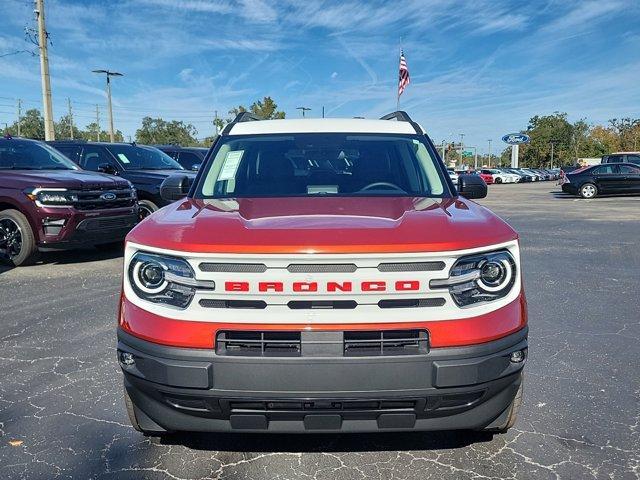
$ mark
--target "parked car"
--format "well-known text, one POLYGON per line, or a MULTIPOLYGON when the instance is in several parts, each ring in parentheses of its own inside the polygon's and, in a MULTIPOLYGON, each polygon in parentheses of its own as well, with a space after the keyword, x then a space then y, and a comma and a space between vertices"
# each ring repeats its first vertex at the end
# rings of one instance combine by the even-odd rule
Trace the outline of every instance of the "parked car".
POLYGON ((162 198, 159 190, 162 182, 169 176, 177 173, 184 174, 194 178, 195 172, 188 172, 177 162, 164 153, 154 147, 138 145, 134 143, 117 143, 74 141, 63 140, 48 143, 85 169, 119 176, 130 181, 137 190, 139 207, 139 215, 141 220, 167 204, 162 198))
POLYGON ((603 194, 640 193, 640 166, 632 163, 609 163, 586 167, 565 174, 562 184, 562 188, 563 192, 582 196, 580 197, 588 199, 603 194))
POLYGON ((447 171, 449 176, 455 185, 459 184, 458 183, 459 175, 453 168, 447 168, 447 171))
POLYGON ((131 183, 124 179, 98 173, 84 171, 56 150, 42 142, 18 138, 0 138, 0 259, 17 267, 35 261, 39 249, 66 248, 107 244, 123 241, 125 236, 138 220, 136 193, 131 183))
POLYGON ((486 175, 492 175, 495 184, 508 183, 517 183, 519 179, 519 176, 511 173, 506 172, 496 169, 482 169, 480 172, 486 175))
POLYGON ((190 191, 187 177, 170 176, 161 187, 168 200, 188 196, 154 214, 150 221, 142 222, 127 236, 116 355, 124 375, 125 403, 133 427, 149 436, 179 431, 313 433, 465 429, 505 432, 514 424, 522 396, 523 368, 527 355, 527 317, 517 233, 499 217, 469 199, 485 197, 488 186, 476 175, 461 175, 456 189, 426 132, 404 112, 395 112, 380 120, 336 119, 259 120, 245 112, 224 128, 190 191))
POLYGON ((625 162, 640 165, 640 152, 616 152, 611 154, 603 156, 601 162, 602 163, 621 163, 625 162))
POLYGON ((533 181, 539 181, 543 180, 543 176, 539 173, 532 169, 526 168, 524 168, 520 169, 529 175, 531 175, 533 179, 533 181))
POLYGON ((159 149, 181 164, 185 169, 197 171, 202 163, 203 163, 208 149, 199 147, 182 147, 178 145, 156 145, 155 147, 159 149))
POLYGON ((529 174, 518 168, 507 168, 506 170, 511 173, 518 175, 520 178, 519 183, 533 182, 533 176, 529 174))

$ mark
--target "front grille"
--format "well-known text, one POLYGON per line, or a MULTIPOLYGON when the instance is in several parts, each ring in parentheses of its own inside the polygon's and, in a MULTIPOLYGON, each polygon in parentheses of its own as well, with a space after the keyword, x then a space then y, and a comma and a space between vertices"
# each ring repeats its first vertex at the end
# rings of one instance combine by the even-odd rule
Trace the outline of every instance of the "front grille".
POLYGON ((388 330, 384 331, 225 331, 219 331, 216 337, 216 354, 230 356, 243 356, 286 357, 313 356, 336 357, 421 355, 428 354, 428 334, 426 330, 388 330))
POLYGON ((378 270, 381 272, 408 272, 431 271, 440 271, 444 269, 446 264, 441 261, 432 261, 430 262, 418 262, 396 263, 382 263, 378 265, 378 270))
POLYGON ((241 309, 265 309, 267 305, 266 302, 258 300, 235 300, 213 299, 201 299, 199 302, 200 306, 207 308, 218 308, 241 309))
POLYGON ((290 264, 287 268, 288 271, 292 273, 352 273, 357 270, 357 266, 354 264, 290 264))
POLYGON ((118 186, 113 188, 99 188, 91 190, 81 190, 70 192, 78 198, 73 204, 76 209, 85 211, 90 210, 118 208, 133 206, 136 201, 133 190, 127 187, 122 187, 118 186), (103 195, 110 193, 116 197, 112 199, 107 199, 99 198, 103 195))
POLYGON ((315 399, 311 400, 287 401, 289 400, 260 401, 253 401, 233 400, 229 402, 231 412, 252 411, 276 412, 291 411, 367 411, 415 409, 420 402, 418 399, 360 400, 339 400, 341 399, 331 400, 315 399))
POLYGON ((267 271, 267 266, 263 264, 255 264, 241 263, 237 264, 233 263, 219 263, 203 262, 199 264, 199 269, 204 272, 227 273, 263 273, 267 271))
POLYGON ((409 299, 396 299, 380 300, 378 303, 379 308, 385 309, 394 308, 410 308, 433 307, 439 307, 445 305, 446 299, 437 297, 435 298, 409 299))
POLYGON ((128 228, 134 226, 136 218, 130 215, 125 216, 118 216, 86 219, 80 222, 77 227, 78 230, 91 231, 97 231, 128 228))
POLYGON ((357 306, 357 302, 350 300, 337 300, 333 301, 329 300, 316 300, 314 301, 291 301, 287 304, 290 309, 355 309, 357 306))
POLYGON ((422 330, 392 330, 386 331, 350 331, 344 332, 343 351, 344 356, 367 356, 376 355, 380 356, 393 355, 413 355, 426 354, 428 351, 428 336, 426 331, 422 330))
POLYGON ((218 333, 216 343, 216 353, 220 355, 239 356, 274 356, 281 357, 300 356, 302 351, 301 344, 301 332, 293 332, 247 331, 226 331, 218 333))

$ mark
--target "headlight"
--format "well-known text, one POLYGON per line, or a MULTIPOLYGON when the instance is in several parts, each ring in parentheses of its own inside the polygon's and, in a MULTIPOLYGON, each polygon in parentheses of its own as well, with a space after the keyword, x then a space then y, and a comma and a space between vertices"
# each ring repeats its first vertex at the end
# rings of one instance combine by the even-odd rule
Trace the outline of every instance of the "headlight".
POLYGON ((140 252, 133 255, 128 268, 128 276, 129 282, 136 295, 147 301, 169 305, 183 309, 187 307, 198 289, 205 289, 210 290, 215 288, 215 282, 200 281, 196 280, 193 270, 189 264, 184 259, 140 252))
POLYGON ((67 189, 59 188, 34 188, 25 190, 24 193, 39 206, 71 206, 79 200, 77 194, 67 191, 67 189))
POLYGON ((464 307, 478 303, 493 301, 505 297, 511 290, 516 280, 516 266, 514 258, 507 250, 469 256, 458 259, 452 268, 448 279, 431 281, 430 285, 432 289, 447 288, 458 306, 464 307))

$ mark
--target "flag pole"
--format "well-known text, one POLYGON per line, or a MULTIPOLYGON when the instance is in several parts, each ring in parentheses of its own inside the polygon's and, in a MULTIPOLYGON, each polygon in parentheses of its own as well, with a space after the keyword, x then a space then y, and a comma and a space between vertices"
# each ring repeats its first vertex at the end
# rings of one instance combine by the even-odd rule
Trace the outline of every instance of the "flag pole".
MULTIPOLYGON (((400 94, 399 87, 399 81, 400 83, 399 77, 399 73, 398 74, 398 82, 396 86, 397 103, 396 104, 396 111, 399 111, 400 94)), ((402 54, 402 36, 400 36, 399 48, 398 57, 398 62, 400 62, 400 58, 402 54)), ((398 67, 398 73, 399 69, 398 67)))

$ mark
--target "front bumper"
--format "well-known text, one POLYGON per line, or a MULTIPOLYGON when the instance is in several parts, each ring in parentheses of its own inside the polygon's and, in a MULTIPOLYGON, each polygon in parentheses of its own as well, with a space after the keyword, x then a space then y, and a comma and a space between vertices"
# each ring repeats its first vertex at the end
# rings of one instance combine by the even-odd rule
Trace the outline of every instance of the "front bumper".
POLYGON ((38 244, 40 248, 51 249, 68 248, 93 245, 123 241, 127 234, 139 221, 137 207, 97 211, 93 212, 79 212, 72 209, 65 209, 41 211, 42 224, 39 228, 39 240, 38 244), (46 224, 52 220, 64 221, 62 228, 49 226, 46 224))
POLYGON ((129 366, 121 363, 125 386, 133 402, 136 416, 143 429, 150 431, 265 432, 358 432, 377 431, 477 429, 502 425, 520 384, 523 364, 511 362, 510 353, 527 348, 527 327, 493 342, 464 347, 434 348, 423 355, 347 357, 302 356, 298 357, 249 357, 217 355, 212 349, 188 349, 163 346, 142 340, 118 329, 118 359, 124 351, 133 355, 135 363, 129 366))

